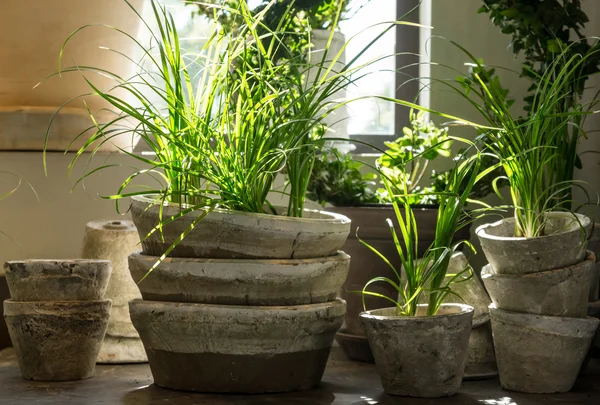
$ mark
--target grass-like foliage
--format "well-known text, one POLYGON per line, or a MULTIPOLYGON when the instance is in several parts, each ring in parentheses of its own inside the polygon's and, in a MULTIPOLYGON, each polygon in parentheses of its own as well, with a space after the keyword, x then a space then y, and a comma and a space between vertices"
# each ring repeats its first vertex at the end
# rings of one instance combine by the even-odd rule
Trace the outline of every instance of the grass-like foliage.
POLYGON ((492 152, 499 159, 508 180, 516 221, 515 236, 535 237, 544 235, 548 212, 562 210, 572 202, 564 199, 571 195, 571 189, 579 184, 571 180, 564 180, 565 165, 573 164, 572 160, 565 163, 564 154, 565 150, 573 147, 572 133, 585 134, 583 124, 587 115, 595 113, 593 108, 597 102, 596 97, 589 103, 583 104, 573 92, 574 84, 581 76, 580 71, 598 50, 584 55, 575 54, 569 49, 564 49, 537 79, 538 87, 534 95, 528 117, 518 119, 512 112, 506 98, 506 92, 497 81, 487 76, 488 72, 480 61, 459 45, 454 44, 468 56, 475 67, 474 80, 461 81, 460 85, 467 87, 467 92, 449 82, 444 83, 460 94, 474 106, 491 126, 500 130, 484 131, 481 138, 492 152))
MULTIPOLYGON (((248 212, 275 213, 267 198, 277 176, 285 172, 288 180, 289 200, 287 215, 297 217, 302 216, 308 183, 317 151, 322 147, 323 119, 349 100, 335 101, 336 93, 361 78, 361 69, 377 60, 362 65, 357 62, 364 52, 397 24, 417 25, 409 22, 395 21, 379 25, 381 33, 341 69, 339 61, 344 49, 333 55, 328 51, 333 37, 333 32, 323 54, 309 66, 304 58, 277 63, 275 56, 286 46, 280 28, 286 26, 288 18, 298 18, 291 12, 283 14, 276 29, 269 28, 262 20, 277 0, 271 0, 257 15, 251 11, 244 0, 237 1, 235 8, 205 3, 198 3, 215 10, 212 31, 207 37, 202 52, 192 53, 185 51, 184 40, 179 37, 174 20, 165 8, 154 0, 149 2, 158 30, 152 31, 150 22, 142 21, 152 36, 149 47, 139 43, 132 34, 106 25, 137 44, 143 54, 142 60, 134 60, 127 55, 122 57, 137 66, 139 73, 128 78, 91 66, 78 65, 63 67, 62 55, 70 40, 91 25, 80 27, 66 39, 59 57, 59 74, 77 74, 96 73, 113 78, 116 84, 110 89, 100 89, 88 78, 91 96, 100 97, 110 104, 115 116, 111 122, 99 122, 90 110, 93 125, 77 137, 87 140, 72 159, 70 170, 88 151, 88 166, 101 145, 118 136, 128 135, 145 143, 154 154, 154 158, 124 151, 139 162, 141 167, 123 181, 117 193, 106 198, 118 200, 140 194, 154 194, 164 202, 180 204, 183 211, 218 207, 248 212), (217 22, 224 10, 235 22, 235 33, 224 29, 217 22), (142 176, 150 178, 152 186, 132 189, 133 180, 142 176), (310 68, 312 80, 309 84, 305 77, 310 68)), ((87 170, 78 183, 91 174, 114 166, 105 162, 99 167, 87 170)), ((413 102, 395 101, 413 108, 413 102)), ((336 19, 343 10, 341 1, 336 19)))
POLYGON ((435 315, 448 295, 452 293, 452 283, 468 280, 470 271, 468 267, 456 274, 447 274, 451 256, 462 243, 472 249, 468 241, 453 241, 456 231, 472 222, 478 215, 477 210, 466 213, 464 209, 467 202, 472 202, 469 197, 474 185, 494 168, 480 172, 481 154, 478 152, 458 163, 450 173, 446 189, 436 194, 439 207, 434 241, 426 250, 422 257, 418 257, 418 227, 411 203, 412 196, 405 181, 399 193, 390 180, 383 175, 383 181, 390 195, 394 195, 393 205, 399 232, 395 228, 391 219, 387 220, 403 269, 396 268, 387 258, 366 242, 359 239, 362 243, 381 258, 394 272, 396 280, 385 277, 377 277, 369 281, 361 291, 364 305, 366 296, 375 296, 386 299, 395 305, 397 316, 416 316, 418 304, 427 303, 427 316, 435 315), (391 285, 398 293, 398 297, 389 297, 368 290, 371 285, 382 282, 391 285))

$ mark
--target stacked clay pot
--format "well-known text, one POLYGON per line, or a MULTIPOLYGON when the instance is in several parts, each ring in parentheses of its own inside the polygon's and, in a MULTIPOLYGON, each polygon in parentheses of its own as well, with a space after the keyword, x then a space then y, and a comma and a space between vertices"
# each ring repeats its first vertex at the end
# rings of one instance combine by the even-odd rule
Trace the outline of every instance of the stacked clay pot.
POLYGON ((544 393, 565 392, 571 389, 582 365, 600 321, 587 315, 589 290, 596 271, 595 255, 587 250, 587 241, 591 228, 591 220, 583 215, 566 213, 550 213, 546 223, 545 236, 533 238, 514 237, 514 219, 507 219, 480 227, 476 231, 489 264, 482 269, 482 279, 493 303, 490 309, 494 342, 501 384, 506 389, 530 393, 544 393))
POLYGON ((22 377, 28 380, 53 381, 76 380, 93 377, 97 357, 109 321, 111 301, 103 298, 111 272, 111 262, 106 260, 29 260, 6 262, 5 267, 7 280, 12 299, 4 301, 4 315, 12 342, 16 352, 22 377))
POLYGON ((167 219, 180 212, 179 206, 166 204, 161 208, 151 196, 133 198, 132 217, 142 240, 143 252, 129 256, 129 266, 133 279, 138 283, 143 299, 130 302, 131 318, 144 344, 155 383, 166 388, 204 392, 241 392, 245 393, 280 392, 311 389, 320 382, 335 334, 342 324, 345 311, 345 302, 336 297, 348 273, 350 257, 339 250, 348 236, 351 221, 341 215, 307 210, 303 218, 248 213, 216 209, 205 215, 204 211, 194 211, 163 226, 162 233, 151 231, 158 225, 160 218, 167 219), (161 256, 201 216, 197 224, 160 264, 155 265, 161 256))

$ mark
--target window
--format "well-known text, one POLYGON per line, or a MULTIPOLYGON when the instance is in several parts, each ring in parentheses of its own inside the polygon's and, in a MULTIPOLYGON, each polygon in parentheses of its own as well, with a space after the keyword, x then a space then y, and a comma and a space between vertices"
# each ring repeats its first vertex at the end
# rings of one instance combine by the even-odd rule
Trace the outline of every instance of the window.
MULTIPOLYGON (((365 68, 362 73, 369 73, 348 89, 347 97, 352 99, 373 94, 413 101, 417 94, 419 86, 418 82, 410 79, 419 77, 419 31, 418 27, 396 26, 358 59, 357 65, 361 64, 379 57, 396 54, 396 57, 388 57, 365 68)), ((384 141, 394 140, 401 133, 402 127, 408 125, 408 109, 390 102, 379 100, 368 99, 352 102, 348 107, 348 119, 344 120, 345 126, 344 131, 349 137, 382 148, 384 141)), ((352 60, 381 30, 383 25, 372 27, 378 23, 389 22, 400 18, 416 7, 421 2, 417 0, 350 0, 350 9, 346 19, 340 23, 340 29, 347 39, 357 35, 348 45, 346 52, 346 60, 352 60)), ((182 0, 161 0, 173 14, 182 38, 186 38, 189 46, 193 46, 196 41, 201 48, 204 33, 200 24, 191 18, 194 8, 183 4, 182 0)), ((373 149, 356 143, 355 153, 372 153, 373 149)), ((419 12, 415 11, 405 21, 419 22, 419 12)), ((151 7, 145 7, 145 19, 152 21, 151 7)), ((247 0, 250 7, 260 4, 261 0, 247 0)))

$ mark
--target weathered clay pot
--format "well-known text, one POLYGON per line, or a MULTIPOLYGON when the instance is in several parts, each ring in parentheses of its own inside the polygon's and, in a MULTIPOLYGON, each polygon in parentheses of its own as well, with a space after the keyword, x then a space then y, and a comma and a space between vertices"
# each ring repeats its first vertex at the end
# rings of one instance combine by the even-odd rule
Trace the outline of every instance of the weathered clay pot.
POLYGON ((473 323, 469 339, 467 362, 464 373, 464 380, 478 380, 496 377, 498 375, 498 371, 493 343, 491 325, 489 315, 484 316, 473 321, 473 323))
MULTIPOLYGON (((320 211, 306 210, 303 218, 292 218, 282 215, 271 215, 216 209, 204 217, 171 252, 171 257, 214 258, 294 259, 322 257, 333 255, 343 246, 350 229, 350 220, 342 215, 320 211)), ((160 257, 190 226, 192 222, 206 213, 200 210, 194 211, 164 226, 162 236, 158 231, 146 236, 159 224, 160 208, 153 198, 138 196, 132 198, 132 218, 142 240, 143 252, 148 255, 160 257)), ((163 206, 162 219, 167 219, 179 213, 180 209, 178 205, 171 204, 163 206)))
MULTIPOLYGON (((3 315, 0 321, 0 350, 12 346, 5 321, 4 320, 3 315)), ((5 275, 0 268, 0 301, 10 299, 10 295, 5 275)))
POLYGON ((495 274, 489 264, 482 269, 482 278, 496 308, 509 311, 550 316, 560 316, 578 318, 585 318, 587 313, 589 289, 596 267, 596 259, 594 254, 588 251, 586 260, 574 265, 563 268, 528 274, 495 274))
POLYGON ((129 256, 129 268, 134 280, 137 281, 144 300, 233 305, 294 305, 313 304, 335 300, 341 286, 346 278, 351 257, 342 252, 335 255, 317 259, 274 259, 270 260, 248 259, 212 259, 166 258, 143 281, 139 282, 160 258, 136 253, 129 256))
POLYGON ((600 299, 600 265, 599 261, 600 251, 600 223, 594 223, 594 224, 588 244, 588 249, 594 253, 596 257, 596 269, 592 283, 590 287, 589 297, 589 301, 592 302, 596 301, 600 299))
POLYGON ((572 388, 600 322, 597 318, 579 318, 553 317, 504 311, 497 308, 490 306, 493 334, 501 384, 503 388, 526 393, 546 393, 567 392, 572 388))
MULTIPOLYGON (((372 359, 362 323, 359 318, 359 314, 364 310, 361 295, 351 291, 360 291, 368 281, 376 277, 387 277, 395 280, 395 275, 388 265, 357 239, 356 234, 358 228, 358 236, 382 253, 398 269, 402 266, 386 220, 391 219, 395 222, 395 214, 392 205, 374 205, 372 206, 344 207, 328 207, 327 210, 343 215, 351 219, 351 229, 347 240, 342 249, 351 256, 351 260, 349 273, 340 295, 347 303, 348 307, 344 325, 341 331, 341 335, 336 338, 350 359, 362 361, 372 359)), ((414 208, 414 212, 419 230, 419 255, 423 254, 426 249, 433 242, 438 210, 433 206, 419 206, 414 208)), ((389 301, 374 297, 365 297, 367 309, 377 309, 389 306, 389 301)), ((372 285, 372 291, 389 296, 393 296, 398 293, 389 285, 385 283, 377 283, 372 285)), ((469 239, 470 231, 466 226, 457 232, 455 240, 469 239)))
POLYGON ((160 386, 175 389, 205 392, 242 392, 247 393, 280 392, 310 389, 319 384, 326 364, 335 333, 341 327, 346 304, 340 299, 333 302, 311 305, 276 307, 234 306, 163 302, 135 300, 130 303, 131 318, 145 346, 155 383, 160 386))
MULTIPOLYGON (((74 97, 92 92, 86 78, 103 90, 107 90, 119 83, 109 77, 96 74, 69 73, 44 79, 58 70, 58 58, 60 50, 68 36, 83 25, 103 23, 123 29, 135 36, 141 21, 123 0, 108 0, 89 2, 74 0, 49 1, 43 0, 3 0, 0 16, 0 110, 0 149, 39 150, 43 148, 46 131, 52 117, 61 105, 74 97)), ((113 29, 100 27, 90 27, 83 30, 70 41, 65 50, 63 58, 63 68, 71 66, 94 66, 111 71, 126 79, 135 73, 136 65, 125 58, 120 52, 135 60, 140 51, 134 41, 113 29)), ((93 125, 83 101, 79 99, 72 103, 58 115, 47 144, 48 150, 64 151, 78 134, 93 125)), ((100 110, 111 107, 102 97, 85 97, 86 105, 94 112, 97 120, 104 124, 115 116, 100 110)), ((103 151, 117 151, 121 148, 131 149, 131 135, 115 136, 99 148, 103 151)), ((88 140, 84 136, 74 142, 70 150, 76 150, 88 140)), ((145 2, 141 0, 131 0, 131 4, 141 12, 145 2)))
POLYGON ((130 319, 128 302, 133 299, 141 298, 140 292, 129 271, 128 260, 129 254, 140 249, 138 232, 132 222, 124 220, 104 220, 102 221, 93 221, 86 224, 83 242, 82 257, 92 259, 105 259, 111 261, 113 270, 104 297, 112 300, 111 315, 105 338, 98 357, 98 363, 118 363, 147 362, 142 343, 130 319))
POLYGON ((111 272, 111 262, 106 260, 92 260, 76 259, 74 260, 38 260, 10 261, 5 264, 6 275, 12 299, 16 301, 59 301, 82 300, 102 300, 104 296, 111 272))
MULTIPOLYGON (((442 304, 437 316, 395 317, 395 308, 387 308, 364 312, 360 315, 365 327, 385 392, 389 394, 417 397, 439 397, 453 395, 460 388, 467 359, 468 343, 472 324, 473 308, 467 305, 453 304, 442 304)), ((420 306, 421 312, 425 312, 427 306, 420 306)))
POLYGON ((526 274, 571 266, 584 260, 587 247, 587 238, 591 232, 592 222, 589 218, 583 215, 560 212, 550 212, 546 227, 546 235, 534 238, 514 237, 515 218, 509 218, 493 223, 480 226, 476 231, 480 241, 482 249, 489 263, 496 274, 526 274), (577 221, 573 216, 577 215, 577 221))
POLYGON ((47 381, 75 380, 93 377, 96 360, 108 323, 111 304, 110 300, 91 301, 21 302, 6 299, 4 303, 4 315, 17 356, 21 373, 24 379, 47 381))

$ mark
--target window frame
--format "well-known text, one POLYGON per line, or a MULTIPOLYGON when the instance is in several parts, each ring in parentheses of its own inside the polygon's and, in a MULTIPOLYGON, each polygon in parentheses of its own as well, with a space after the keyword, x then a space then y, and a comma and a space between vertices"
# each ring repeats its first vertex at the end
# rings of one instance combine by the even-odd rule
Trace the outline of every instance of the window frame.
MULTIPOLYGON (((396 71, 395 78, 395 99, 415 101, 419 91, 419 80, 407 80, 407 78, 418 78, 420 69, 421 29, 405 25, 397 25, 395 29, 395 67, 396 71), (397 67, 405 67, 400 71, 397 67)), ((384 142, 393 141, 401 135, 402 128, 409 125, 409 108, 395 103, 394 110, 394 133, 386 135, 378 134, 350 134, 348 139, 366 143, 380 149, 385 149, 384 142)), ((405 21, 420 23, 420 10, 416 7, 423 7, 423 2, 419 0, 396 0, 396 19, 398 20, 415 8, 405 21)), ((380 152, 362 143, 351 142, 355 147, 352 154, 371 154, 380 152)))

